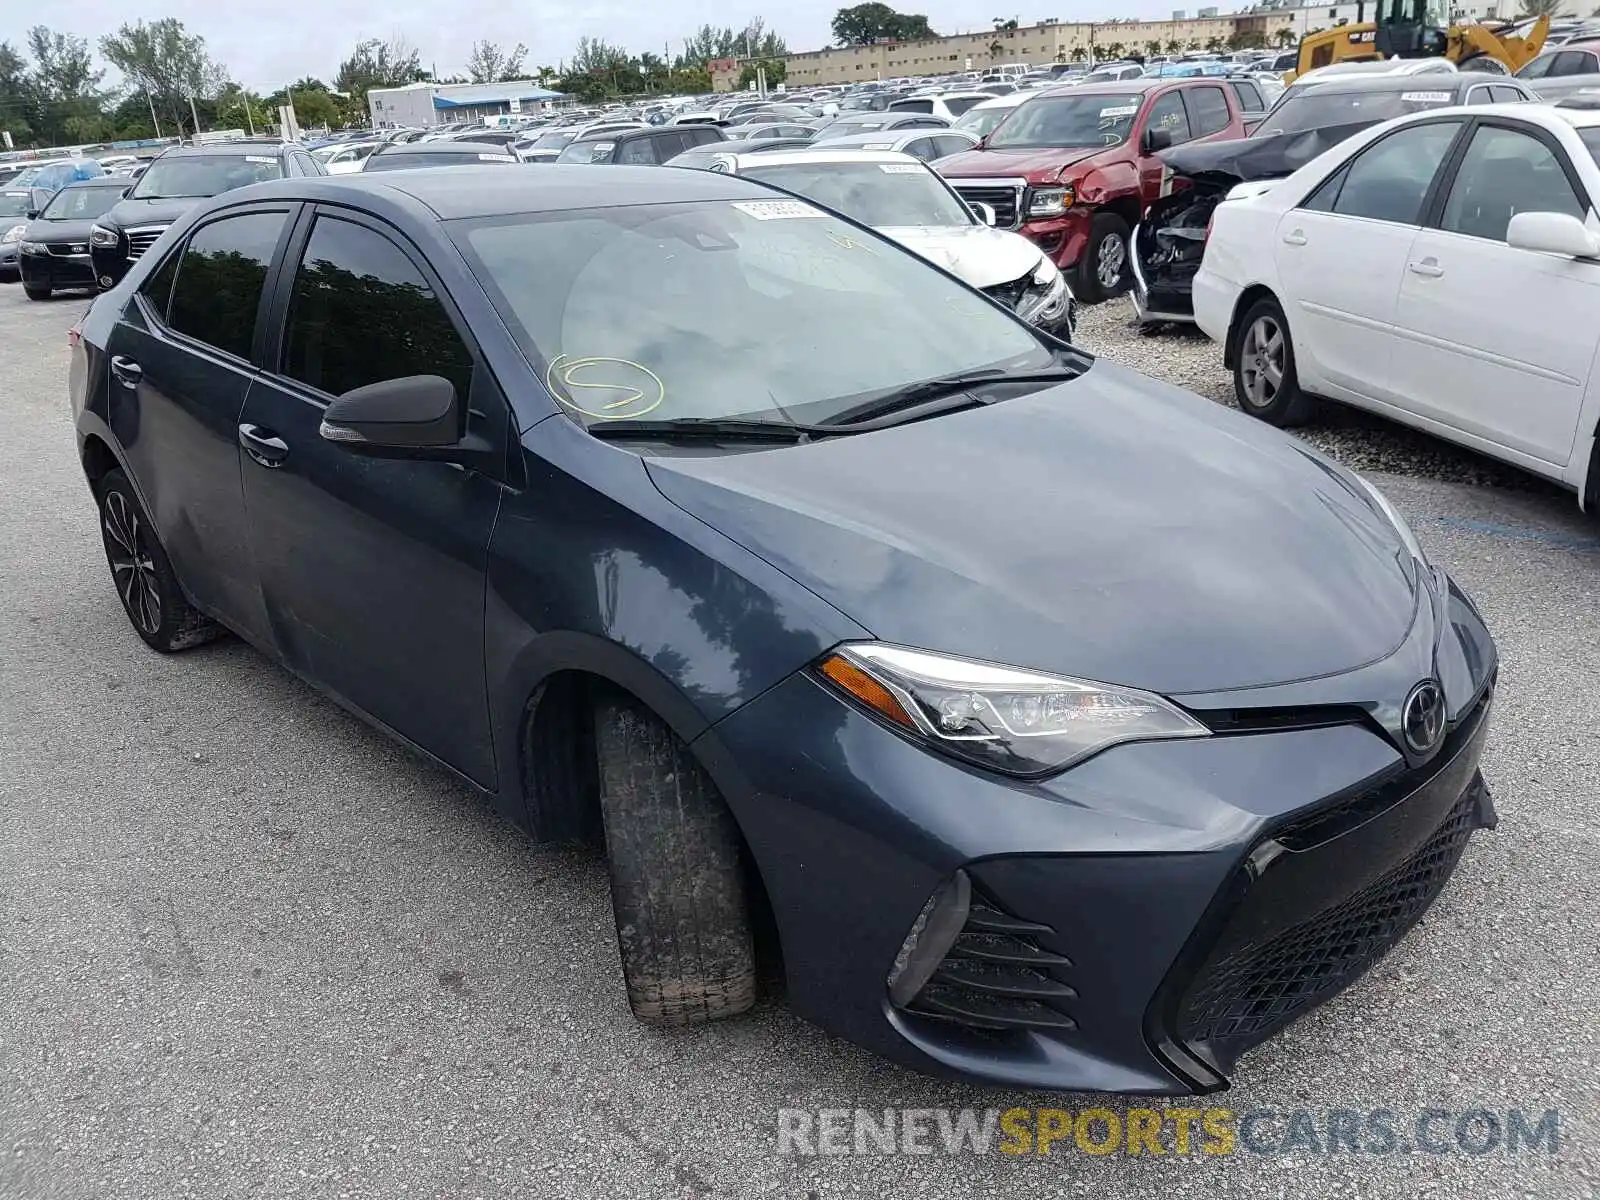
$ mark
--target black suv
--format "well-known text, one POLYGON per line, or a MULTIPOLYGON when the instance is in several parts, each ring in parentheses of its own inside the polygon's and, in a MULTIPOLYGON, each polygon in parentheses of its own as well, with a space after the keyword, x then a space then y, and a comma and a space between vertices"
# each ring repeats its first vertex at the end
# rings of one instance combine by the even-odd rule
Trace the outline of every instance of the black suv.
POLYGON ((574 139, 554 161, 559 165, 580 164, 659 165, 683 152, 728 139, 721 128, 707 124, 592 132, 574 139))
POLYGON ((171 149, 155 159, 123 200, 97 221, 89 237, 91 259, 98 286, 105 291, 120 281, 133 261, 142 256, 177 218, 203 199, 250 184, 277 178, 328 174, 316 158, 299 144, 265 139, 241 139, 236 141, 171 149))

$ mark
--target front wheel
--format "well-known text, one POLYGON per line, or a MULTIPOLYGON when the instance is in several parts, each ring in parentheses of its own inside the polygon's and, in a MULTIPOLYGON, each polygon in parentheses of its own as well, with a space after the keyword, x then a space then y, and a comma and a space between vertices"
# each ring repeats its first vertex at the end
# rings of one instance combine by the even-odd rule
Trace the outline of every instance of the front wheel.
POLYGON ((603 701, 596 710, 595 740, 600 780, 600 799, 617 935, 629 1003, 637 1019, 657 1025, 694 1025, 747 1011, 756 999, 754 943, 740 838, 733 816, 708 775, 672 731, 636 703, 603 701))
POLYGON ((1234 376, 1236 400, 1243 411, 1276 426, 1286 427, 1304 424, 1316 413, 1316 400, 1299 388, 1292 341, 1287 321, 1280 305, 1272 297, 1263 297, 1252 304, 1236 327, 1237 344, 1234 356, 1234 376))
POLYGON ((1129 273, 1130 231, 1127 223, 1113 213, 1098 213, 1093 218, 1087 245, 1077 270, 1073 289, 1085 303, 1098 303, 1121 293, 1126 287, 1129 273))
POLYGON ((171 564, 126 476, 119 470, 113 470, 102 479, 98 489, 102 538, 117 594, 134 629, 149 646, 162 653, 170 653, 211 640, 223 633, 221 627, 192 607, 181 590, 171 564))

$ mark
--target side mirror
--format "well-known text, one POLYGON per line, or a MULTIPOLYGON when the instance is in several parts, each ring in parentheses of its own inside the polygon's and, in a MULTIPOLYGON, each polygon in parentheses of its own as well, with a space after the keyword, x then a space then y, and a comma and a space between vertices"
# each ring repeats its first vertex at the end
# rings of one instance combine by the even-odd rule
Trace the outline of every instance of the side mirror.
POLYGON ((120 198, 126 198, 132 190, 132 185, 123 189, 119 194, 120 198))
POLYGON ((33 221, 39 218, 41 210, 36 208, 31 208, 26 211, 25 216, 28 221, 33 221))
POLYGON ((1575 258, 1600 258, 1600 236, 1589 230, 1581 220, 1567 213, 1537 212, 1516 213, 1510 220, 1506 236, 1507 244, 1514 248, 1575 258))
POLYGON ((998 220, 997 213, 992 205, 982 202, 973 202, 971 206, 976 210, 980 218, 985 225, 992 227, 996 225, 998 220))
POLYGON ((1147 154, 1153 154, 1171 147, 1173 143, 1172 136, 1169 131, 1155 128, 1147 128, 1142 139, 1142 149, 1147 154))
POLYGON ((441 376, 418 375, 377 382, 341 394, 325 409, 319 431, 321 437, 355 451, 396 458, 408 455, 384 455, 384 451, 422 451, 454 447, 461 441, 461 407, 453 385, 441 376))

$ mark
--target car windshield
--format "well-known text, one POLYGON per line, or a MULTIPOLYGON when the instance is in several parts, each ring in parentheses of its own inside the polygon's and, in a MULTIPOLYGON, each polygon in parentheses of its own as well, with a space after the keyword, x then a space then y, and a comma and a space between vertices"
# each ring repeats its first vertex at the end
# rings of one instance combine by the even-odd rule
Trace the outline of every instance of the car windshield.
POLYGON ((70 187, 57 192, 41 213, 41 220, 81 220, 97 218, 106 212, 121 199, 121 188, 95 186, 91 187, 70 187))
POLYGON ((42 164, 23 169, 9 181, 12 186, 24 187, 31 186, 47 167, 55 164, 42 164))
POLYGON ((1413 89, 1401 91, 1390 90, 1331 93, 1309 87, 1298 94, 1292 89, 1287 91, 1251 134, 1256 137, 1347 125, 1377 123, 1406 114, 1455 103, 1454 88, 1444 89, 1420 84, 1413 89))
POLYGON ((558 165, 606 163, 612 161, 616 146, 614 139, 603 139, 590 141, 574 142, 565 149, 555 160, 558 165))
POLYGON ((203 198, 216 195, 258 182, 280 178, 282 171, 278 156, 270 154, 190 156, 161 159, 153 163, 134 186, 129 199, 203 198))
POLYGON ((1580 138, 1596 162, 1600 165, 1600 126, 1583 127, 1578 130, 1580 138))
POLYGON ((846 98, 839 103, 840 111, 864 111, 873 109, 874 97, 870 95, 859 95, 846 98))
POLYGON ((826 422, 872 397, 922 381, 976 369, 1041 370, 1055 364, 1054 355, 1022 324, 908 252, 797 199, 773 198, 601 208, 456 221, 447 226, 556 399, 589 425, 611 420, 739 417, 801 423, 826 422))
POLYGON ((1143 98, 1142 93, 1131 92, 1122 94, 1043 96, 1021 106, 1012 117, 992 132, 987 143, 988 148, 1060 147, 1065 148, 1119 145, 1129 137, 1143 98))
POLYGON ((0 217, 10 217, 26 215, 31 206, 31 193, 25 192, 7 192, 0 195, 0 217))
POLYGON ((965 226, 974 223, 966 209, 929 170, 918 163, 767 163, 746 167, 739 174, 779 185, 868 225, 878 227, 931 226, 965 226))
POLYGON ((965 113, 955 123, 954 128, 968 132, 981 138, 991 132, 1019 106, 991 108, 974 108, 965 113))
POLYGON ((576 135, 577 130, 558 130, 544 133, 535 140, 529 149, 536 150, 560 150, 569 144, 576 135))

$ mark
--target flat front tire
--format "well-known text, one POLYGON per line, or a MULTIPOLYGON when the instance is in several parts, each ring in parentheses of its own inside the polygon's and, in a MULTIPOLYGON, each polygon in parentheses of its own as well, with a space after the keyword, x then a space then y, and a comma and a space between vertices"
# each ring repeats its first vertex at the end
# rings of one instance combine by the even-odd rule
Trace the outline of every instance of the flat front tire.
POLYGON ((1299 388, 1292 340, 1287 320, 1279 303, 1273 298, 1264 296, 1249 306, 1235 327, 1234 377, 1236 400, 1243 411, 1276 426, 1285 427, 1303 424, 1315 414, 1317 401, 1299 388))
POLYGON ((115 469, 102 478, 97 488, 102 538, 115 589, 132 626, 144 642, 161 653, 172 653, 211 640, 225 631, 193 607, 183 593, 170 562, 125 473, 115 469))
POLYGON ((755 999, 755 954, 740 837, 732 815, 709 777, 674 733, 642 707, 629 700, 603 700, 596 708, 595 739, 600 781, 600 801, 618 942, 629 1003, 636 1017, 645 1023, 675 1026, 698 1024, 748 1011, 755 999))

